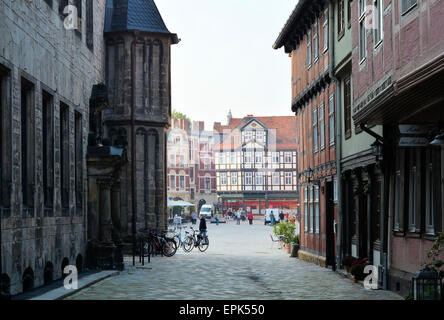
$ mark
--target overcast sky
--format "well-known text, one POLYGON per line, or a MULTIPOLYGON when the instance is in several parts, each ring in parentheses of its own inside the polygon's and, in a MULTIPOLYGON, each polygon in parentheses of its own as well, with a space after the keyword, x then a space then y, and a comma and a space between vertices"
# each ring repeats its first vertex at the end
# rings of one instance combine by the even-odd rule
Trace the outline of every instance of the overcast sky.
POLYGON ((251 114, 259 116, 284 115, 292 115, 290 107, 291 101, 291 79, 290 58, 281 50, 273 50, 272 46, 295 6, 298 0, 154 0, 170 32, 177 33, 182 42, 172 47, 172 108, 184 113, 193 120, 205 121, 207 130, 211 130, 214 122, 226 123, 226 116, 230 108, 234 117, 241 117, 251 114))

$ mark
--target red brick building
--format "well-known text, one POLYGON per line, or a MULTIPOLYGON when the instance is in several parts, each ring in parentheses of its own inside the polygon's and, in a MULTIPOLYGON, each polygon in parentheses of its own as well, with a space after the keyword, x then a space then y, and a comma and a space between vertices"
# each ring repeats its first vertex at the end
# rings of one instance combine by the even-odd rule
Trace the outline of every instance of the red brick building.
POLYGON ((353 116, 355 123, 371 128, 374 125, 383 125, 384 135, 383 145, 384 195, 383 200, 384 234, 386 257, 387 281, 390 289, 405 295, 411 291, 411 276, 421 268, 422 263, 427 261, 427 253, 438 233, 443 232, 444 220, 444 149, 437 136, 444 131, 444 101, 442 84, 444 79, 444 18, 444 0, 404 1, 385 0, 375 2, 381 9, 381 24, 373 31, 364 31, 362 25, 366 18, 364 6, 372 3, 368 0, 353 1, 353 66, 353 116))
POLYGON ((300 204, 302 221, 301 234, 301 249, 299 253, 299 257, 319 264, 335 266, 336 246, 335 223, 337 217, 335 199, 336 150, 335 135, 335 111, 334 86, 329 75, 328 21, 327 1, 299 1, 276 41, 274 45, 275 50, 284 47, 291 58, 292 76, 292 110, 296 115, 296 121, 298 144, 299 195, 301 200, 300 204))

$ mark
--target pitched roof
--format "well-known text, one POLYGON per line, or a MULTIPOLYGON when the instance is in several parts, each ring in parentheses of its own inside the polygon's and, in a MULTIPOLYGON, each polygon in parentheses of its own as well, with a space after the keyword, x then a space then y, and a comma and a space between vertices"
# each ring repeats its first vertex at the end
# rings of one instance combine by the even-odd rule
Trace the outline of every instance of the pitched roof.
POLYGON ((145 32, 160 33, 171 35, 177 40, 177 35, 173 34, 168 30, 156 5, 153 0, 107 0, 106 5, 105 22, 104 33, 110 32, 129 31, 135 30, 145 32))
POLYGON ((285 52, 289 53, 292 51, 288 49, 286 45, 287 42, 297 40, 298 37, 294 34, 292 38, 291 33, 295 33, 304 34, 309 26, 314 22, 318 12, 320 12, 324 7, 328 5, 328 1, 324 0, 299 0, 274 43, 273 46, 274 49, 278 49, 285 45, 285 52))
POLYGON ((223 139, 220 143, 214 146, 214 150, 227 150, 236 149, 245 145, 245 143, 241 143, 240 134, 240 130, 246 125, 253 120, 257 120, 260 124, 264 125, 267 129, 276 129, 276 150, 283 149, 297 149, 297 141, 296 118, 295 116, 278 116, 262 117, 250 116, 252 115, 242 118, 232 118, 229 125, 222 125, 219 123, 215 123, 214 128, 215 133, 224 134, 223 139))

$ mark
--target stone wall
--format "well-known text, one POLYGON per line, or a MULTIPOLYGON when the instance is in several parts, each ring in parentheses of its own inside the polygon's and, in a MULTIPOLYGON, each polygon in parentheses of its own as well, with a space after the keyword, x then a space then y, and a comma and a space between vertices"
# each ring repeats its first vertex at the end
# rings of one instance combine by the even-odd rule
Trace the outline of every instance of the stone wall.
POLYGON ((85 157, 87 145, 89 114, 89 100, 93 84, 103 82, 103 28, 105 1, 101 0, 91 2, 82 0, 82 20, 86 27, 88 12, 88 5, 93 4, 93 50, 86 46, 87 31, 85 26, 82 33, 65 29, 63 25, 64 17, 59 15, 59 1, 52 1, 52 9, 44 0, 24 1, 0 1, 0 64, 8 69, 11 88, 7 98, 6 108, 11 108, 12 117, 8 123, 6 135, 11 136, 10 167, 12 171, 10 192, 11 204, 9 208, 2 208, 2 271, 10 279, 10 294, 22 293, 24 271, 33 276, 33 287, 42 286, 47 278, 62 278, 62 264, 75 264, 80 256, 84 262, 86 238, 87 194, 85 157), (30 142, 33 149, 31 161, 35 164, 35 172, 30 178, 34 186, 33 208, 25 210, 22 204, 21 169, 21 88, 22 78, 26 78, 33 85, 34 129, 34 141, 30 142), (43 177, 43 162, 42 145, 43 141, 42 124, 42 89, 52 96, 54 120, 54 173, 53 208, 44 208, 43 177), (69 209, 65 212, 61 211, 60 120, 60 101, 69 107, 68 135, 69 155, 65 168, 69 168, 69 209), (75 111, 81 116, 82 150, 81 163, 76 164, 74 146, 75 111), (83 190, 82 203, 76 204, 76 188, 75 169, 83 168, 83 185, 77 190, 83 190))
POLYGON ((154 35, 147 32, 115 32, 105 34, 106 43, 105 54, 105 71, 110 103, 110 108, 105 113, 105 121, 107 134, 113 142, 118 144, 120 137, 124 136, 123 140, 127 147, 128 164, 122 169, 121 180, 121 212, 122 236, 128 240, 132 237, 133 201, 133 155, 135 159, 135 178, 134 185, 135 191, 136 231, 143 229, 152 229, 165 230, 167 225, 166 164, 166 141, 167 130, 170 124, 171 107, 170 88, 170 50, 171 40, 169 35, 154 35), (132 129, 135 134, 134 149, 132 141, 132 129), (134 129, 132 125, 132 116, 134 116, 134 129), (132 69, 132 60, 136 66, 132 69))

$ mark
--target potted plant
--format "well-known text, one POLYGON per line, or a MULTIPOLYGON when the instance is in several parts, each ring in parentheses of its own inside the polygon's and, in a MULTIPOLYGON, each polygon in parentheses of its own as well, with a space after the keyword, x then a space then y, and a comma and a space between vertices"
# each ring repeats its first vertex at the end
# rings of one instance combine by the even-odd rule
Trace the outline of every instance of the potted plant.
POLYGON ((283 222, 276 226, 275 224, 274 229, 275 236, 276 235, 280 235, 286 249, 287 253, 291 254, 291 243, 294 238, 296 229, 296 226, 288 222, 283 222))
POLYGON ((350 256, 345 256, 342 261, 343 268, 344 266, 346 270, 349 273, 355 259, 354 257, 350 256))
POLYGON ((300 247, 300 236, 295 234, 291 242, 291 257, 297 257, 298 255, 298 251, 300 247))

